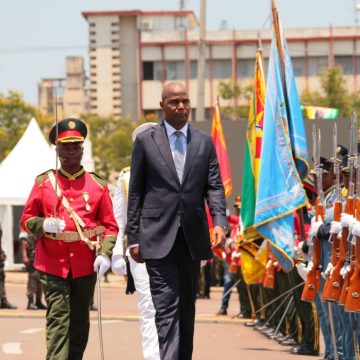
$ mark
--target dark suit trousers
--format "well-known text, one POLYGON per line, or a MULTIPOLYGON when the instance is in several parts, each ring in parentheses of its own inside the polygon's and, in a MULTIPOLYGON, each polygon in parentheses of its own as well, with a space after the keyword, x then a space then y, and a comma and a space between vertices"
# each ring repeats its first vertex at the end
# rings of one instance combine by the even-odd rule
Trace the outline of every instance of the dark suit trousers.
POLYGON ((154 260, 146 260, 146 265, 150 280, 150 287, 154 305, 156 311, 155 320, 159 338, 160 356, 162 360, 188 360, 192 359, 195 312, 195 306, 197 283, 200 270, 200 261, 194 261, 191 257, 185 241, 182 229, 180 227, 173 247, 165 258, 154 260))

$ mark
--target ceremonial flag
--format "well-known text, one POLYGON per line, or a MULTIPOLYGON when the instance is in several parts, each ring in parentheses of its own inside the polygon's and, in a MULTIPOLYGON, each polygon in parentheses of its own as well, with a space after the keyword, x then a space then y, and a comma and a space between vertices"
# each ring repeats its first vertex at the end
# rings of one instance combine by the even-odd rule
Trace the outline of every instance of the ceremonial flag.
POLYGON ((245 145, 242 186, 242 198, 241 217, 243 228, 239 239, 239 243, 241 254, 241 262, 242 272, 245 283, 250 284, 258 280, 260 276, 264 274, 267 259, 265 251, 257 245, 254 241, 260 239, 261 235, 257 232, 254 226, 254 222, 256 195, 259 172, 262 139, 265 99, 265 80, 263 67, 262 50, 259 49, 256 56, 254 71, 254 89, 249 114, 245 145), (260 253, 265 254, 265 256, 261 256, 260 253))
POLYGON ((243 227, 244 236, 247 241, 251 241, 260 237, 254 227, 254 222, 256 195, 259 173, 263 126, 264 117, 265 95, 265 81, 263 65, 262 53, 260 49, 257 53, 254 68, 254 90, 250 107, 246 137, 244 156, 242 187, 242 199, 241 216, 243 227))
POLYGON ((314 120, 318 118, 334 120, 338 118, 339 114, 339 109, 335 108, 320 107, 310 106, 301 106, 302 110, 304 110, 305 115, 307 119, 312 120, 314 120))
POLYGON ((294 225, 293 212, 306 205, 307 201, 301 180, 308 172, 308 159, 306 138, 300 105, 295 82, 290 56, 283 36, 276 16, 274 16, 274 32, 270 52, 264 115, 264 126, 258 186, 256 200, 255 219, 254 223, 258 232, 268 239, 272 251, 286 272, 293 268, 294 248, 294 225))
POLYGON ((220 116, 219 105, 217 101, 214 109, 211 134, 215 147, 219 164, 220 172, 225 191, 225 196, 229 197, 232 191, 232 181, 228 156, 226 144, 222 127, 220 116))

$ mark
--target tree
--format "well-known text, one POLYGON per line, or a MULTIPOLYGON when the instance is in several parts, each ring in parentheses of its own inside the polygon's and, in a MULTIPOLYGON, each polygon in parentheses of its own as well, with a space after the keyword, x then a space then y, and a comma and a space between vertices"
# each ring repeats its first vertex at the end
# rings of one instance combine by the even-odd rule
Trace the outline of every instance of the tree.
POLYGON ((21 94, 17 92, 11 91, 6 95, 0 93, 0 162, 7 156, 19 140, 26 128, 32 117, 35 117, 39 123, 41 127, 47 127, 50 121, 46 116, 41 115, 35 107, 25 102, 21 94))
POLYGON ((304 91, 301 97, 302 103, 305 105, 310 105, 334 108, 338 108, 341 116, 346 117, 350 116, 354 104, 356 100, 355 94, 349 94, 345 82, 343 75, 343 71, 341 67, 337 66, 337 67, 327 69, 320 74, 320 81, 322 92, 318 92, 304 91))
POLYGON ((84 117, 89 129, 89 136, 92 142, 94 159, 96 172, 100 175, 108 179, 112 172, 114 171, 118 173, 122 168, 130 164, 130 158, 132 147, 132 142, 131 135, 133 130, 139 123, 124 119, 118 120, 110 117, 106 118, 88 115, 84 117))
POLYGON ((232 105, 221 106, 221 112, 223 118, 228 118, 232 120, 236 120, 248 117, 249 107, 248 103, 251 96, 252 89, 252 85, 249 85, 242 89, 239 85, 232 80, 226 82, 222 81, 219 84, 219 93, 221 98, 229 103, 232 103, 232 105))

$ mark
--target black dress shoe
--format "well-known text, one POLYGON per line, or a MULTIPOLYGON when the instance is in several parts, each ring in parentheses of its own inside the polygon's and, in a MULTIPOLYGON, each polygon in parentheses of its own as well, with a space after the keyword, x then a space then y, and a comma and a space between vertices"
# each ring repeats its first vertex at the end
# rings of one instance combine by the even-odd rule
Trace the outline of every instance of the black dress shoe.
POLYGON ((245 319, 250 319, 251 317, 251 315, 249 314, 245 314, 240 312, 240 313, 237 314, 231 317, 234 319, 236 318, 238 319, 247 318, 245 319))
POLYGON ((28 302, 27 309, 28 310, 38 310, 38 307, 32 302, 28 302))
POLYGON ((276 339, 279 343, 281 342, 289 339, 291 337, 288 335, 281 335, 276 339))
POLYGON ((301 355, 318 356, 319 356, 319 351, 314 351, 316 350, 309 349, 300 345, 298 346, 294 346, 294 347, 290 349, 290 351, 292 354, 301 355))
POLYGON ((223 308, 219 308, 221 309, 214 315, 218 316, 223 315, 227 315, 227 310, 223 308))
POLYGON ((7 299, 6 298, 2 298, 0 304, 0 308, 5 309, 17 309, 17 306, 15 306, 9 303, 7 299))
POLYGON ((292 338, 290 338, 286 340, 280 342, 281 345, 290 346, 295 346, 299 344, 292 338))
POLYGON ((45 306, 41 301, 36 301, 35 305, 36 305, 38 309, 46 310, 47 308, 46 304, 45 306))

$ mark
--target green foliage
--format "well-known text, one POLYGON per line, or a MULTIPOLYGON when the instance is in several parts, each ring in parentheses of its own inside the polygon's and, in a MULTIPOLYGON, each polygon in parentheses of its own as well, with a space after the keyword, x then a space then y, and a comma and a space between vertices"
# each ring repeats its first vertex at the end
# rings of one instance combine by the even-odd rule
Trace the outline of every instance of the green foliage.
POLYGON ((134 129, 139 123, 124 119, 119 120, 112 118, 103 118, 89 115, 84 117, 85 120, 89 128, 90 138, 92 142, 92 148, 95 165, 95 171, 100 175, 108 179, 113 171, 117 173, 124 167, 129 165, 132 146, 131 134, 134 129))
POLYGON ((0 162, 7 156, 19 140, 26 128, 32 117, 35 117, 41 126, 44 127, 49 123, 49 119, 46 117, 41 115, 35 107, 25 102, 21 94, 17 92, 11 91, 6 95, 0 93, 0 162))
POLYGON ((359 104, 359 95, 355 94, 350 94, 346 87, 346 84, 343 75, 343 71, 341 67, 328 68, 320 74, 320 81, 322 92, 314 91, 315 92, 305 91, 302 93, 301 100, 304 105, 323 106, 323 107, 338 108, 340 113, 340 117, 349 117, 354 108, 354 105, 359 104))
POLYGON ((219 93, 221 98, 231 103, 231 105, 221 106, 221 110, 222 118, 226 119, 237 120, 243 118, 247 118, 249 113, 249 105, 247 105, 251 99, 252 89, 251 85, 242 88, 232 80, 227 81, 219 83, 219 93))

